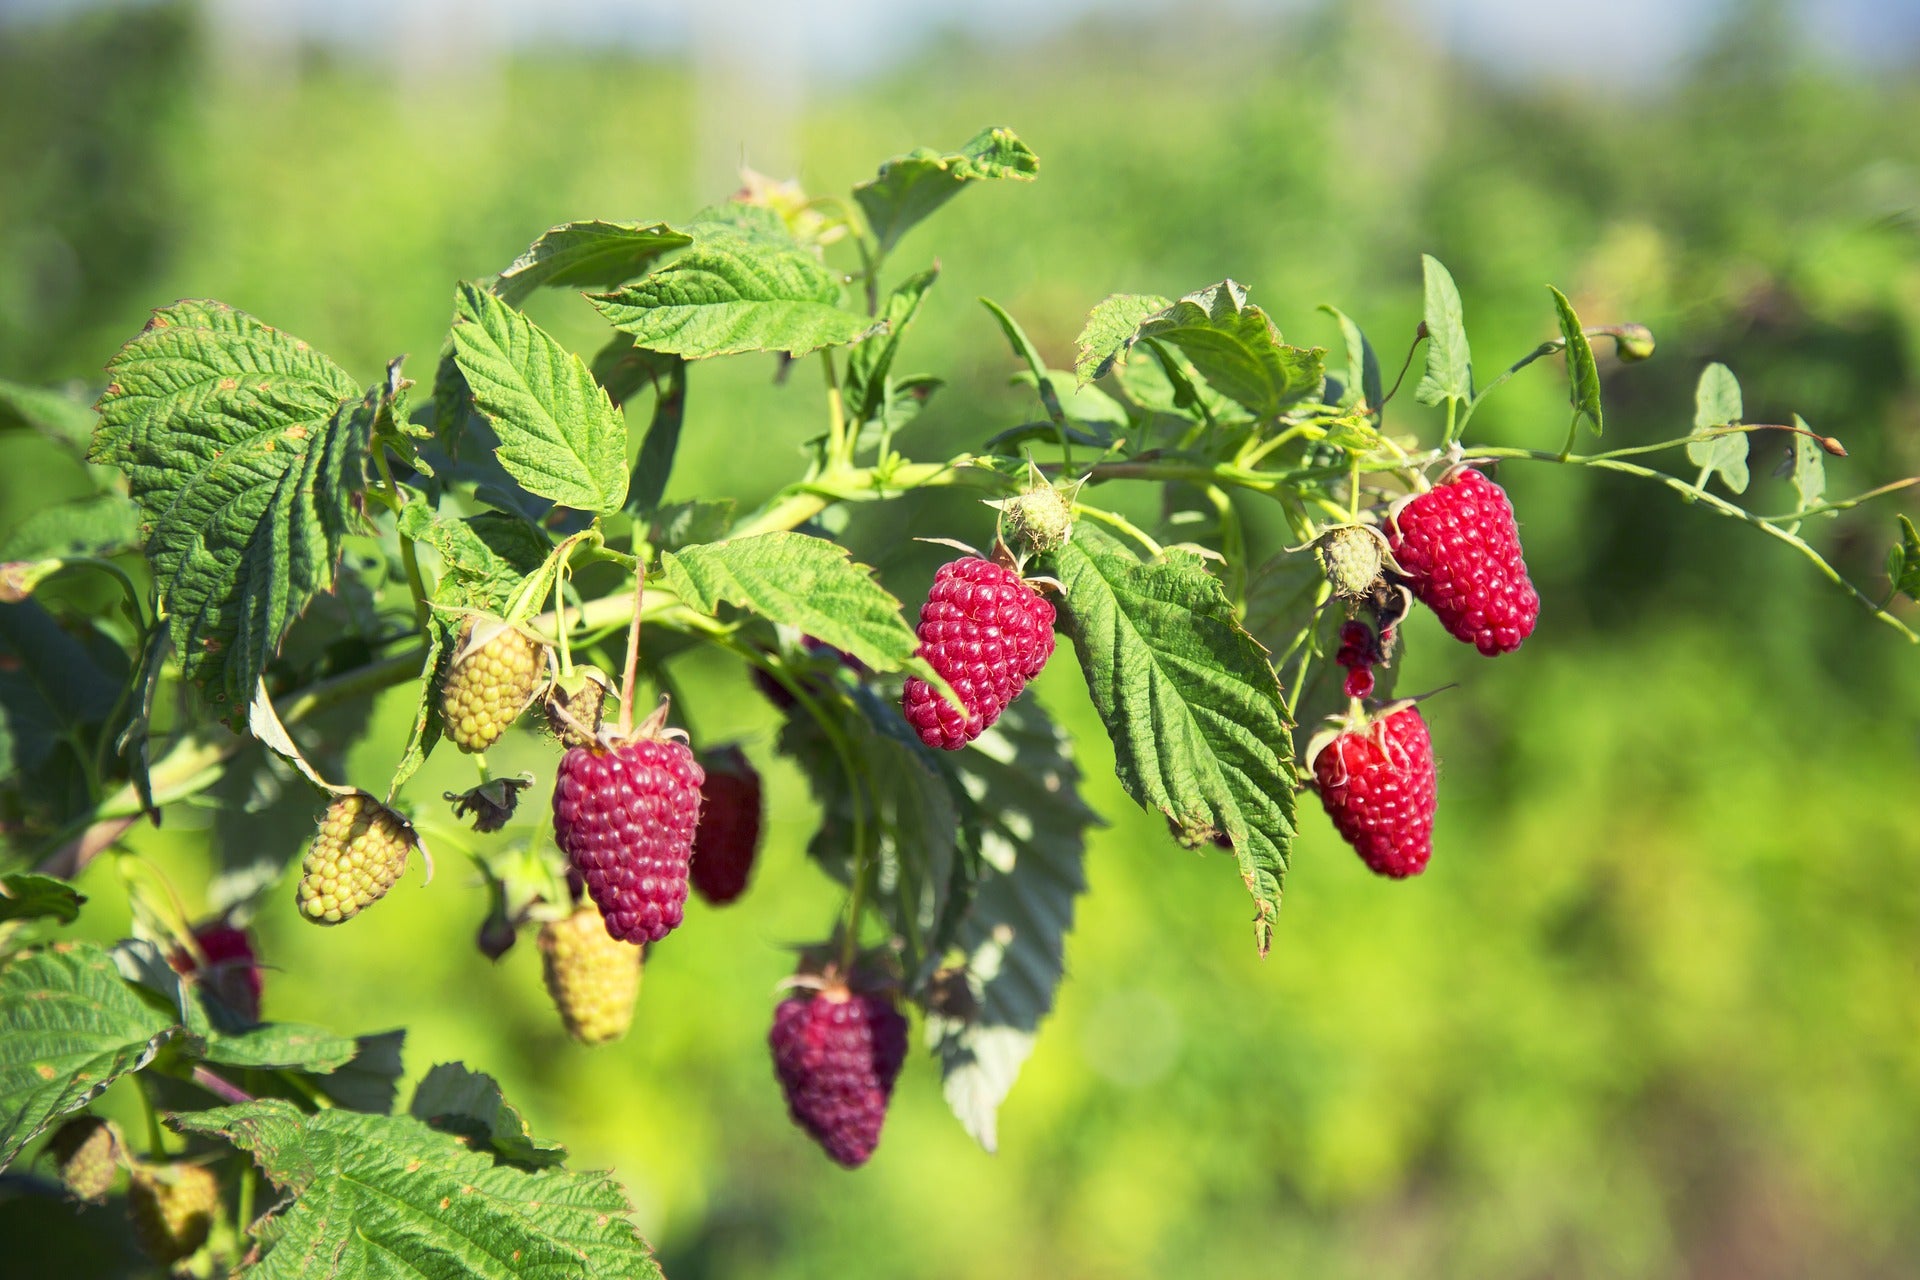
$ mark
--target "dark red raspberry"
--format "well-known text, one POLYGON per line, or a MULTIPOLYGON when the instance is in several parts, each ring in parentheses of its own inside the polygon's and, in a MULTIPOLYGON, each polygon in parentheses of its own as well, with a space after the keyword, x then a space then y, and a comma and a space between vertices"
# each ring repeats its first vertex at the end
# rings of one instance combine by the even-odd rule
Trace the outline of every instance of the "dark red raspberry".
POLYGON ((890 1096, 906 1055, 908 1023, 887 994, 855 993, 837 984, 819 992, 800 992, 779 1004, 769 1036, 775 1069, 794 1123, 816 1140, 832 1159, 847 1169, 861 1166, 871 1157, 880 1137, 890 1096))
POLYGON ((976 556, 948 563, 939 570, 918 623, 919 653, 951 684, 967 710, 965 715, 948 703, 934 687, 916 677, 906 680, 903 707, 907 718, 927 746, 950 750, 960 749, 990 726, 1044 666, 1054 650, 1054 606, 1010 569, 976 556))
POLYGON ((604 916, 609 935, 634 944, 661 940, 682 921, 692 840, 699 813, 703 771, 684 742, 644 736, 612 748, 571 747, 561 761, 553 796, 555 839, 604 916))
POLYGON ((1366 698, 1372 694, 1375 684, 1375 678, 1370 667, 1366 665, 1356 665, 1349 671, 1344 684, 1344 692, 1348 698, 1366 698))
POLYGON ((754 863, 763 822, 763 799, 761 779, 737 745, 702 753, 700 760, 705 771, 700 818, 695 832, 690 877, 693 888, 711 905, 725 905, 743 893, 754 863))
POLYGON ((1450 634, 1491 656, 1513 651, 1533 632, 1541 604, 1527 573, 1512 506, 1504 490, 1474 469, 1462 467, 1426 493, 1405 504, 1389 522, 1389 541, 1414 596, 1434 611, 1450 634))
POLYGON ((188 949, 177 950, 168 959, 175 972, 196 975, 203 989, 228 1009, 250 1023, 259 1021, 262 979, 253 942, 248 932, 222 920, 214 920, 194 928, 193 938, 205 962, 203 966, 188 949))
POLYGON ((1311 760, 1322 802, 1339 833, 1375 872, 1395 879, 1418 874, 1428 864, 1437 796, 1435 765, 1428 731, 1416 707, 1411 705, 1334 737, 1311 760))

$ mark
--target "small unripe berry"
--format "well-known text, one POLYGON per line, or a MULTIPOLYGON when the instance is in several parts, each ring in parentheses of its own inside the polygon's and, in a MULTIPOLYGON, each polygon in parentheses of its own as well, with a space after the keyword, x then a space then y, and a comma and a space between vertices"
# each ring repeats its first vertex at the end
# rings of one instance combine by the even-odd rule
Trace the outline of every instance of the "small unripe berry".
POLYGON ((100 1204, 107 1197, 117 1176, 124 1150, 117 1128, 112 1123, 90 1115, 82 1115, 66 1122, 50 1139, 46 1149, 56 1162, 61 1182, 70 1195, 79 1200, 100 1204))
POLYGON ((1027 492, 999 503, 1008 532, 1032 554, 1041 555, 1056 549, 1067 540, 1071 532, 1073 508, 1066 496, 1049 484, 1040 484, 1027 492))
POLYGON ((534 698, 546 671, 546 647, 518 628, 496 619, 484 618, 466 623, 442 687, 441 714, 447 737, 464 752, 484 752, 500 738, 534 698))
POLYGON ((403 818, 365 792, 355 792, 332 800, 304 860, 297 895, 302 916, 319 924, 336 924, 351 918, 385 895, 400 876, 418 839, 403 818))
POLYGON ((128 1198, 128 1207, 135 1233, 145 1251, 157 1262, 167 1266, 190 1256, 204 1244, 220 1207, 218 1180, 210 1170, 188 1162, 159 1165, 140 1164, 134 1168, 128 1198))
POLYGON ((550 729, 565 747, 589 747, 595 744, 603 721, 606 698, 610 690, 610 682, 607 676, 595 668, 581 667, 569 674, 556 679, 545 700, 544 710, 550 729))
POLYGON ((1336 596, 1345 599, 1361 599, 1369 595, 1381 577, 1388 549, 1384 536, 1369 526, 1345 525, 1326 530, 1316 546, 1316 557, 1336 596))
POLYGON ((642 976, 642 947, 612 938, 598 909, 588 902, 577 906, 567 918, 542 925, 538 939, 544 983, 569 1035, 582 1044, 595 1045, 623 1037, 631 1026, 642 976))

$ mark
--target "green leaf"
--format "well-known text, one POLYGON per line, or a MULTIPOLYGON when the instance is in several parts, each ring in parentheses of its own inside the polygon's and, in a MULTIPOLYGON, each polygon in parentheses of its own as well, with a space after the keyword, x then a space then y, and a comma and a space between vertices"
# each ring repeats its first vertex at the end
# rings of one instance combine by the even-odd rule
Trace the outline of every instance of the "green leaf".
POLYGON ((1706 434, 1714 428, 1740 423, 1743 412, 1741 392, 1737 379, 1727 366, 1716 362, 1704 368, 1696 388, 1695 431, 1687 446, 1687 458, 1706 473, 1718 474, 1723 484, 1734 494, 1744 493, 1749 483, 1748 457, 1749 443, 1746 433, 1730 432, 1716 435, 1706 434))
POLYGON ((1895 592, 1920 601, 1920 535, 1910 517, 1901 514, 1898 518, 1901 532, 1901 542, 1893 548, 1889 558, 1889 576, 1895 592))
POLYGON ((691 545, 718 541, 724 538, 733 524, 736 505, 732 499, 696 500, 660 507, 654 514, 650 541, 657 547, 667 550, 677 550, 691 545))
POLYGON ((796 242, 729 234, 698 236, 696 243, 667 266, 628 287, 588 298, 615 327, 633 336, 637 346, 693 360, 752 351, 784 352, 795 357, 860 339, 874 327, 874 321, 841 307, 841 277, 796 242))
POLYGON ((847 413, 852 423, 861 424, 879 418, 886 403, 887 383, 900 343, 926 295, 938 278, 940 268, 936 265, 902 282, 889 296, 881 318, 886 326, 884 332, 862 341, 849 352, 843 390, 847 413))
POLYGON ((307 1115, 285 1100, 268 1098, 248 1104, 170 1116, 169 1123, 184 1132, 221 1137, 249 1154, 283 1198, 255 1233, 264 1254, 236 1274, 249 1280, 312 1280, 316 1277, 462 1276, 482 1280, 585 1276, 659 1277, 659 1270, 627 1216, 631 1207, 616 1182, 604 1173, 573 1173, 560 1169, 528 1170, 495 1161, 410 1116, 376 1116, 335 1109, 307 1115))
POLYGON ((1464 323, 1462 302, 1450 273, 1436 258, 1423 254, 1424 300, 1424 321, 1428 336, 1425 370, 1414 392, 1417 403, 1436 405, 1451 401, 1464 406, 1473 399, 1474 391, 1470 349, 1464 323))
POLYGON ((97 423, 96 414, 84 401, 57 391, 0 380, 0 427, 21 427, 40 433, 83 454, 87 451, 97 423))
POLYGON ((49 876, 21 872, 0 877, 0 922, 52 917, 62 924, 70 924, 78 917, 80 905, 87 900, 65 881, 49 876))
POLYGON ((457 626, 452 618, 436 614, 428 619, 423 633, 427 645, 415 696, 415 706, 409 729, 408 740, 389 784, 388 797, 390 802, 426 761, 443 736, 444 726, 440 711, 441 667, 454 643, 457 626))
MULTIPOLYGON (((1064 371, 1048 369, 1045 376, 1067 419, 1081 423, 1125 428, 1130 420, 1124 406, 1097 386, 1078 384, 1073 375, 1064 371)), ((1012 384, 1037 389, 1038 383, 1032 371, 1022 370, 1012 375, 1012 384)))
POLYGON ((1318 309, 1334 318, 1340 326, 1346 353, 1346 369, 1344 380, 1348 395, 1342 404, 1351 404, 1357 396, 1372 414, 1378 414, 1384 399, 1383 383, 1377 354, 1357 324, 1338 308, 1324 304, 1318 309))
POLYGON ((110 556, 137 547, 141 541, 140 510, 129 498, 115 492, 103 492, 33 511, 10 530, 0 545, 0 560, 35 560, 45 558, 88 556, 110 556))
POLYGON ((609 513, 621 509, 627 482, 624 422, 583 362, 512 307, 474 284, 464 282, 458 289, 453 337, 457 364, 472 393, 474 404, 491 422, 500 440, 498 461, 529 492, 582 511, 609 513))
POLYGON ((1800 415, 1794 414, 1792 422, 1803 434, 1796 434, 1793 439, 1792 483, 1798 496, 1799 510, 1804 511, 1821 503, 1826 492, 1825 451, 1811 436, 1811 429, 1800 415))
POLYGON ((34 599, 17 604, 0 604, 0 785, 26 781, 18 775, 36 770, 60 753, 91 747, 95 733, 111 713, 125 670, 108 666, 107 662, 125 662, 116 649, 98 643, 98 634, 84 630, 78 635, 63 626, 34 599))
POLYGON ((1076 897, 1086 889, 1082 866, 1086 830, 1100 821, 1081 799, 1072 743, 1030 696, 1016 702, 966 751, 949 756, 978 812, 981 871, 972 902, 951 943, 963 953, 969 1009, 931 1006, 926 1021, 927 1042, 942 1065, 944 1096, 964 1128, 988 1151, 996 1150, 996 1114, 1030 1052, 1041 1020, 1049 1013, 1064 970, 1064 937, 1072 927, 1076 897))
POLYGON ((676 357, 666 357, 672 361, 657 392, 653 415, 632 471, 626 509, 637 514, 648 513, 658 507, 671 474, 684 420, 687 385, 686 362, 676 357))
POLYGON ((1092 309, 1076 343, 1075 378, 1083 386, 1106 374, 1133 344, 1140 325, 1147 317, 1172 307, 1171 300, 1155 295, 1114 294, 1103 300, 1092 309))
POLYGON ((409 1114, 441 1131, 489 1145, 504 1159, 532 1168, 560 1164, 568 1155, 565 1147, 535 1139, 521 1111, 505 1100, 499 1084, 488 1074, 470 1070, 460 1063, 444 1063, 435 1065, 416 1087, 409 1114))
POLYGON ((1244 881, 1256 902, 1256 945, 1263 956, 1269 947, 1293 835, 1293 774, 1289 729, 1279 683, 1261 646, 1241 627, 1222 586, 1193 554, 1174 552, 1147 564, 1086 520, 1054 557, 1065 592, 1064 624, 1074 642, 1093 701, 1113 741, 1119 779, 1136 802, 1158 809, 1184 831, 1222 831, 1231 839, 1244 881))
POLYGON ((122 467, 148 523, 147 549, 159 598, 184 670, 232 720, 243 714, 258 678, 313 595, 332 588, 343 536, 355 526, 369 435, 386 399, 383 389, 362 396, 343 372, 311 348, 222 303, 186 300, 163 309, 110 362, 93 458, 122 467))
POLYGON ((540 530, 515 516, 490 512, 460 519, 437 514, 425 501, 415 497, 402 508, 397 523, 400 533, 440 556, 440 574, 433 594, 437 604, 501 612, 525 578, 542 564, 551 550, 551 540, 540 530))
POLYGON ((996 302, 984 297, 978 300, 995 318, 1008 340, 1015 355, 1023 360, 1048 417, 1053 423, 1064 426, 1065 415, 1052 381, 1047 378, 1048 368, 1041 354, 1012 315, 996 302))
POLYGON ((1038 175, 1038 157, 1007 128, 991 128, 981 131, 958 152, 945 154, 923 147, 883 163, 874 179, 855 186, 852 191, 877 241, 882 256, 891 251, 905 233, 961 191, 968 183, 999 179, 1031 181, 1038 175))
POLYGON ((309 1076, 306 1083, 337 1106, 384 1116, 392 1111, 397 1093, 397 1082, 403 1071, 402 1053, 406 1032, 397 1030, 360 1036, 355 1039, 356 1053, 348 1063, 327 1074, 309 1076))
POLYGON ((912 665, 919 640, 901 615, 901 604, 873 579, 871 570, 852 561, 845 548, 821 538, 781 531, 719 543, 691 546, 660 556, 664 583, 692 608, 713 615, 724 601, 845 651, 878 671, 900 671, 912 665))
POLYGON ((324 1076, 342 1067, 355 1058, 359 1043, 352 1037, 341 1036, 317 1027, 286 1023, 268 1023, 231 1033, 210 1029, 203 1033, 205 1048, 194 1056, 212 1064, 246 1068, 287 1069, 324 1076))
POLYGON ((1133 358, 1115 367, 1121 387, 1134 404, 1151 413, 1174 415, 1191 422, 1214 424, 1251 421, 1245 409, 1224 396, 1203 379, 1184 354, 1159 341, 1148 339, 1141 344, 1151 358, 1133 358))
POLYGON ((662 223, 648 224, 592 220, 558 225, 543 233, 523 255, 502 272, 492 292, 515 307, 539 287, 610 287, 638 277, 663 254, 691 245, 693 238, 662 223))
POLYGON ((589 368, 595 380, 606 390, 615 407, 623 406, 644 388, 655 387, 683 362, 677 356, 636 347, 632 335, 616 331, 614 337, 593 358, 589 368))
POLYGON ((0 1169, 4 1169, 49 1123, 86 1105, 122 1075, 143 1068, 179 1028, 174 1021, 141 998, 124 980, 109 955, 91 943, 63 943, 17 957, 0 973, 0 1169))
POLYGON ((1600 382, 1597 367, 1591 345, 1571 304, 1564 294, 1556 288, 1550 286, 1564 342, 1570 403, 1574 411, 1588 420, 1596 436, 1602 435, 1603 427, 1600 382))
POLYGON ((1186 296, 1140 322, 1134 340, 1159 339, 1178 347, 1213 388, 1259 417, 1272 417, 1292 403, 1318 394, 1324 382, 1324 349, 1287 346, 1261 309, 1246 302, 1246 289, 1230 279, 1186 296))

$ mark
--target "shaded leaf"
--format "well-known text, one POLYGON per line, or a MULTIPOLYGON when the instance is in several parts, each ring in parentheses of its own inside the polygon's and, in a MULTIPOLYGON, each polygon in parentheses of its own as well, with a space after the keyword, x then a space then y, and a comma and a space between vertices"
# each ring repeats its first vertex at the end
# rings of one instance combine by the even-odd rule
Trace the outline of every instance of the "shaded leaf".
MULTIPOLYGON (((1821 503, 1826 492, 1825 452, 1821 445, 1808 434, 1793 435, 1792 482, 1798 498, 1798 509, 1804 511, 1821 503)), ((1792 423, 1803 433, 1811 433, 1811 429, 1800 415, 1794 414, 1792 423)))
POLYGON ((49 876, 20 872, 0 877, 0 921, 25 920, 51 917, 63 924, 70 924, 78 917, 80 905, 87 899, 65 881, 49 876))
POLYGON ((881 316, 886 329, 855 346, 849 354, 844 382, 844 397, 849 420, 859 425, 880 417, 887 398, 887 384, 900 343, 927 293, 938 278, 940 268, 936 265, 904 281, 891 292, 881 316))
POLYGON ((1346 354, 1346 368, 1344 382, 1347 394, 1340 403, 1349 404, 1357 394, 1371 413, 1378 413, 1384 399, 1383 383, 1377 354, 1359 326, 1342 311, 1330 305, 1323 305, 1318 309, 1334 318, 1340 327, 1346 354))
POLYGON ((650 512, 659 505, 672 471, 684 419, 687 389, 686 362, 676 357, 665 357, 671 361, 658 388, 653 415, 632 470, 626 509, 637 514, 650 512))
POLYGON ((1230 279, 1188 295, 1141 321, 1134 340, 1157 339, 1176 345, 1214 389, 1259 417, 1271 417, 1292 403, 1317 395, 1324 381, 1324 349, 1287 346, 1261 309, 1247 302, 1245 289, 1230 279))
POLYGON ((1920 532, 1909 517, 1901 514, 1898 518, 1901 535, 1900 542, 1892 549, 1889 559, 1889 577, 1895 592, 1920 601, 1920 532))
POLYGON ((1114 364, 1132 345, 1140 325, 1147 317, 1173 306, 1171 300, 1155 295, 1114 294, 1094 306, 1076 342, 1075 378, 1083 386, 1108 373, 1114 364))
POLYGON ((0 547, 0 560, 29 560, 58 557, 109 556, 138 547, 141 541, 140 510, 129 498, 114 492, 104 492, 34 510, 9 531, 0 547))
POLYGON ((505 1099, 498 1083, 488 1074, 470 1070, 460 1063, 437 1063, 419 1083, 410 1106, 410 1114, 437 1129, 491 1146, 500 1156, 515 1163, 537 1168, 557 1164, 566 1159, 566 1147, 534 1139, 522 1113, 505 1099))

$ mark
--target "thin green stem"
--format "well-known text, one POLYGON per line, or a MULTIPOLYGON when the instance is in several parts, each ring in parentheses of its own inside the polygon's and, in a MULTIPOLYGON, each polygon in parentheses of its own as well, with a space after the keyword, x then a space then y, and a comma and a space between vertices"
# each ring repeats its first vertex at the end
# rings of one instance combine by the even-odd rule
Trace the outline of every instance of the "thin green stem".
POLYGON ((1151 556, 1156 558, 1163 554, 1163 549, 1158 542, 1123 516, 1101 508, 1075 503, 1073 509, 1076 516, 1086 516, 1108 525, 1131 537, 1145 548, 1151 556))
POLYGON ((146 1126, 149 1157, 157 1162, 168 1158, 164 1132, 160 1123, 158 1112, 151 1095, 148 1081, 138 1073, 130 1075, 136 1093, 141 1102, 146 1126))
POLYGON ((1909 477, 1867 491, 1848 499, 1812 506, 1803 511, 1773 516, 1763 516, 1758 519, 1771 523, 1776 523, 1802 520, 1809 517, 1848 510, 1883 496, 1920 484, 1920 477, 1909 477))
POLYGON ((417 625, 424 633, 429 621, 428 594, 421 572, 413 539, 398 529, 398 513, 404 505, 404 501, 387 460, 385 445, 377 442, 372 452, 380 480, 392 501, 396 517, 396 529, 403 565, 414 607, 417 625))
POLYGON ((1205 491, 1207 497, 1214 506, 1219 518, 1219 533, 1226 572, 1228 593, 1237 611, 1244 613, 1247 575, 1245 538, 1238 510, 1227 492, 1218 486, 1209 486, 1205 491))
POLYGON ((857 441, 857 435, 850 437, 845 412, 845 407, 833 353, 830 347, 820 352, 825 376, 829 422, 827 453, 829 474, 851 466, 857 441))

